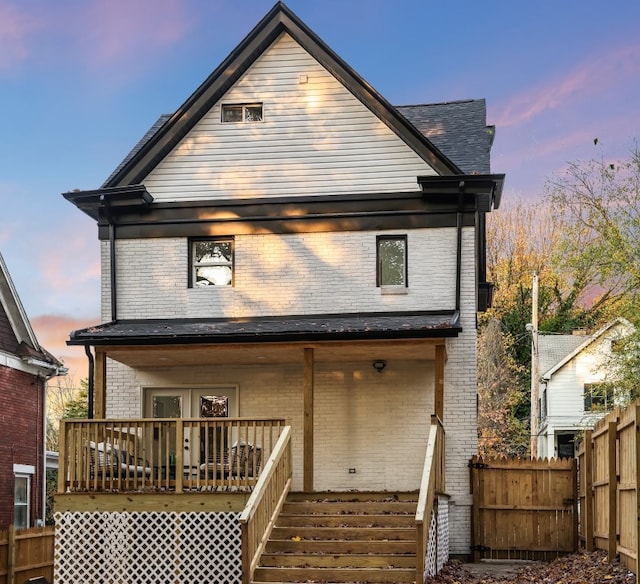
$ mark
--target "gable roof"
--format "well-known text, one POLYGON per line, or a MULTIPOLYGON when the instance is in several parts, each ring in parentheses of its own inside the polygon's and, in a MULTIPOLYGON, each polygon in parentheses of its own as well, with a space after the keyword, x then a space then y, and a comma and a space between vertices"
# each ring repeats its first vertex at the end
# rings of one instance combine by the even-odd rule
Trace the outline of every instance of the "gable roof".
POLYGON ((33 364, 49 369, 62 371, 62 363, 40 346, 38 342, 16 290, 3 257, 0 252, 0 304, 8 320, 11 329, 17 341, 16 356, 33 364))
POLYGON ((167 119, 161 118, 138 144, 131 154, 105 182, 103 188, 139 184, 234 84, 248 69, 251 64, 285 31, 295 40, 374 114, 394 132, 440 175, 463 174, 460 169, 427 138, 335 53, 282 2, 277 2, 269 12, 231 53, 184 103, 176 112, 167 119))
POLYGON ((617 325, 621 325, 625 328, 633 328, 632 324, 622 317, 618 317, 591 335, 564 335, 542 334, 538 335, 538 346, 539 368, 541 372, 541 378, 548 380, 560 369, 617 325))

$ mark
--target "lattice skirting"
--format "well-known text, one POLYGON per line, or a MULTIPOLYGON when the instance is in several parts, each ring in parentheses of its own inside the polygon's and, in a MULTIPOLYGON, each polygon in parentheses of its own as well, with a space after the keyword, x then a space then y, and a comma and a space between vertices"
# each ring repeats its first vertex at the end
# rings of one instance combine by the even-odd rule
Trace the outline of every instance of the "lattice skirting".
POLYGON ((185 513, 159 512, 80 512, 76 513, 57 513, 54 519, 56 524, 54 574, 56 584, 166 584, 239 584, 241 580, 241 532, 238 513, 199 512, 185 513))
POLYGON ((429 530, 429 534, 428 547, 426 551, 424 581, 428 576, 433 576, 440 571, 449 558, 449 527, 448 516, 449 502, 448 497, 443 496, 439 496, 432 512, 429 530))
POLYGON ((438 517, 437 521, 438 533, 438 540, 436 560, 436 569, 438 573, 449 559, 449 497, 443 496, 438 496, 438 517))

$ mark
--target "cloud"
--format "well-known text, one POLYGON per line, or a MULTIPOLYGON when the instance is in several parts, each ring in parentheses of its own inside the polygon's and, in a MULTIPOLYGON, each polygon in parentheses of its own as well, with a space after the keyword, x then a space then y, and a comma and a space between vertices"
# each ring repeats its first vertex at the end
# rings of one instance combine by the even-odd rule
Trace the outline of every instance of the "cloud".
POLYGON ((35 34, 41 27, 37 18, 14 5, 7 0, 0 0, 0 69, 10 69, 15 68, 28 57, 35 34))
MULTIPOLYGON (((53 295, 76 295, 81 296, 86 293, 86 285, 93 281, 99 280, 101 267, 98 244, 95 240, 95 226, 88 222, 87 228, 76 230, 70 233, 57 233, 51 234, 51 241, 56 241, 56 245, 51 247, 44 253, 38 256, 38 270, 53 295)), ((45 242, 40 240, 36 245, 41 245, 45 242)), ((100 298, 95 298, 97 303, 100 298)))
POLYGON ((100 321, 99 316, 87 319, 79 319, 66 315, 59 314, 57 315, 42 315, 30 319, 30 323, 41 346, 61 361, 69 370, 69 376, 77 381, 87 377, 88 369, 88 361, 83 347, 73 346, 67 346, 66 343, 72 331, 94 325, 100 321))
POLYGON ((190 27, 189 3, 178 0, 100 0, 87 4, 77 17, 82 27, 81 44, 85 45, 87 60, 96 65, 109 64, 130 59, 137 52, 142 51, 149 54, 162 47, 170 46, 178 42, 186 33, 190 27))
POLYGON ((82 0, 68 0, 64 2, 51 2, 47 0, 36 0, 23 4, 18 0, 0 0, 0 70, 17 70, 28 60, 41 66, 51 64, 54 59, 60 64, 84 63, 95 69, 112 65, 129 65, 145 57, 155 56, 160 49, 172 46, 180 41, 190 30, 194 20, 191 4, 182 0, 93 0, 89 2, 82 0))
POLYGON ((633 79, 637 79, 640 69, 640 43, 616 48, 598 57, 585 61, 565 75, 547 80, 546 84, 528 89, 524 92, 515 96, 500 109, 500 113, 495 121, 496 125, 503 127, 524 124, 552 110, 568 107, 577 102, 592 100, 601 95, 614 92, 617 86, 628 84, 633 79))

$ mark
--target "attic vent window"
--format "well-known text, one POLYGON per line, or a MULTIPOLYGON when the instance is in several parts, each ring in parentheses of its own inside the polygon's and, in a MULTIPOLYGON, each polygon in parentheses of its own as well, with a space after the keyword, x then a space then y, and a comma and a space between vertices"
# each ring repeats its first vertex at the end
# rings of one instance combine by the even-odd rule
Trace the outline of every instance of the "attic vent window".
POLYGON ((222 105, 222 123, 247 122, 258 122, 263 120, 263 105, 260 103, 253 103, 251 104, 230 104, 222 105))

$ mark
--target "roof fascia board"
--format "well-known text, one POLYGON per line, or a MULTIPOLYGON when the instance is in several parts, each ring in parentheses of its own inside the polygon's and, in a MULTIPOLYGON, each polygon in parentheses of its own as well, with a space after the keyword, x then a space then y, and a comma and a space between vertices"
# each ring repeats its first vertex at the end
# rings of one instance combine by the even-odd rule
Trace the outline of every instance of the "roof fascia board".
POLYGON ((36 350, 40 350, 40 348, 26 313, 15 288, 2 254, 0 252, 0 301, 6 313, 13 331, 18 341, 26 343, 36 350))
POLYGON ((629 328, 634 326, 627 320, 621 317, 618 317, 588 337, 586 341, 579 346, 541 376, 544 381, 550 380, 553 375, 565 365, 572 360, 589 346, 597 340, 609 330, 619 324, 629 328))
POLYGON ((462 174, 459 168, 441 152, 332 50, 292 12, 282 2, 278 2, 273 8, 156 133, 124 167, 103 186, 110 187, 140 183, 147 175, 217 102, 258 57, 281 33, 286 31, 329 71, 367 107, 406 143, 440 175, 462 174))

